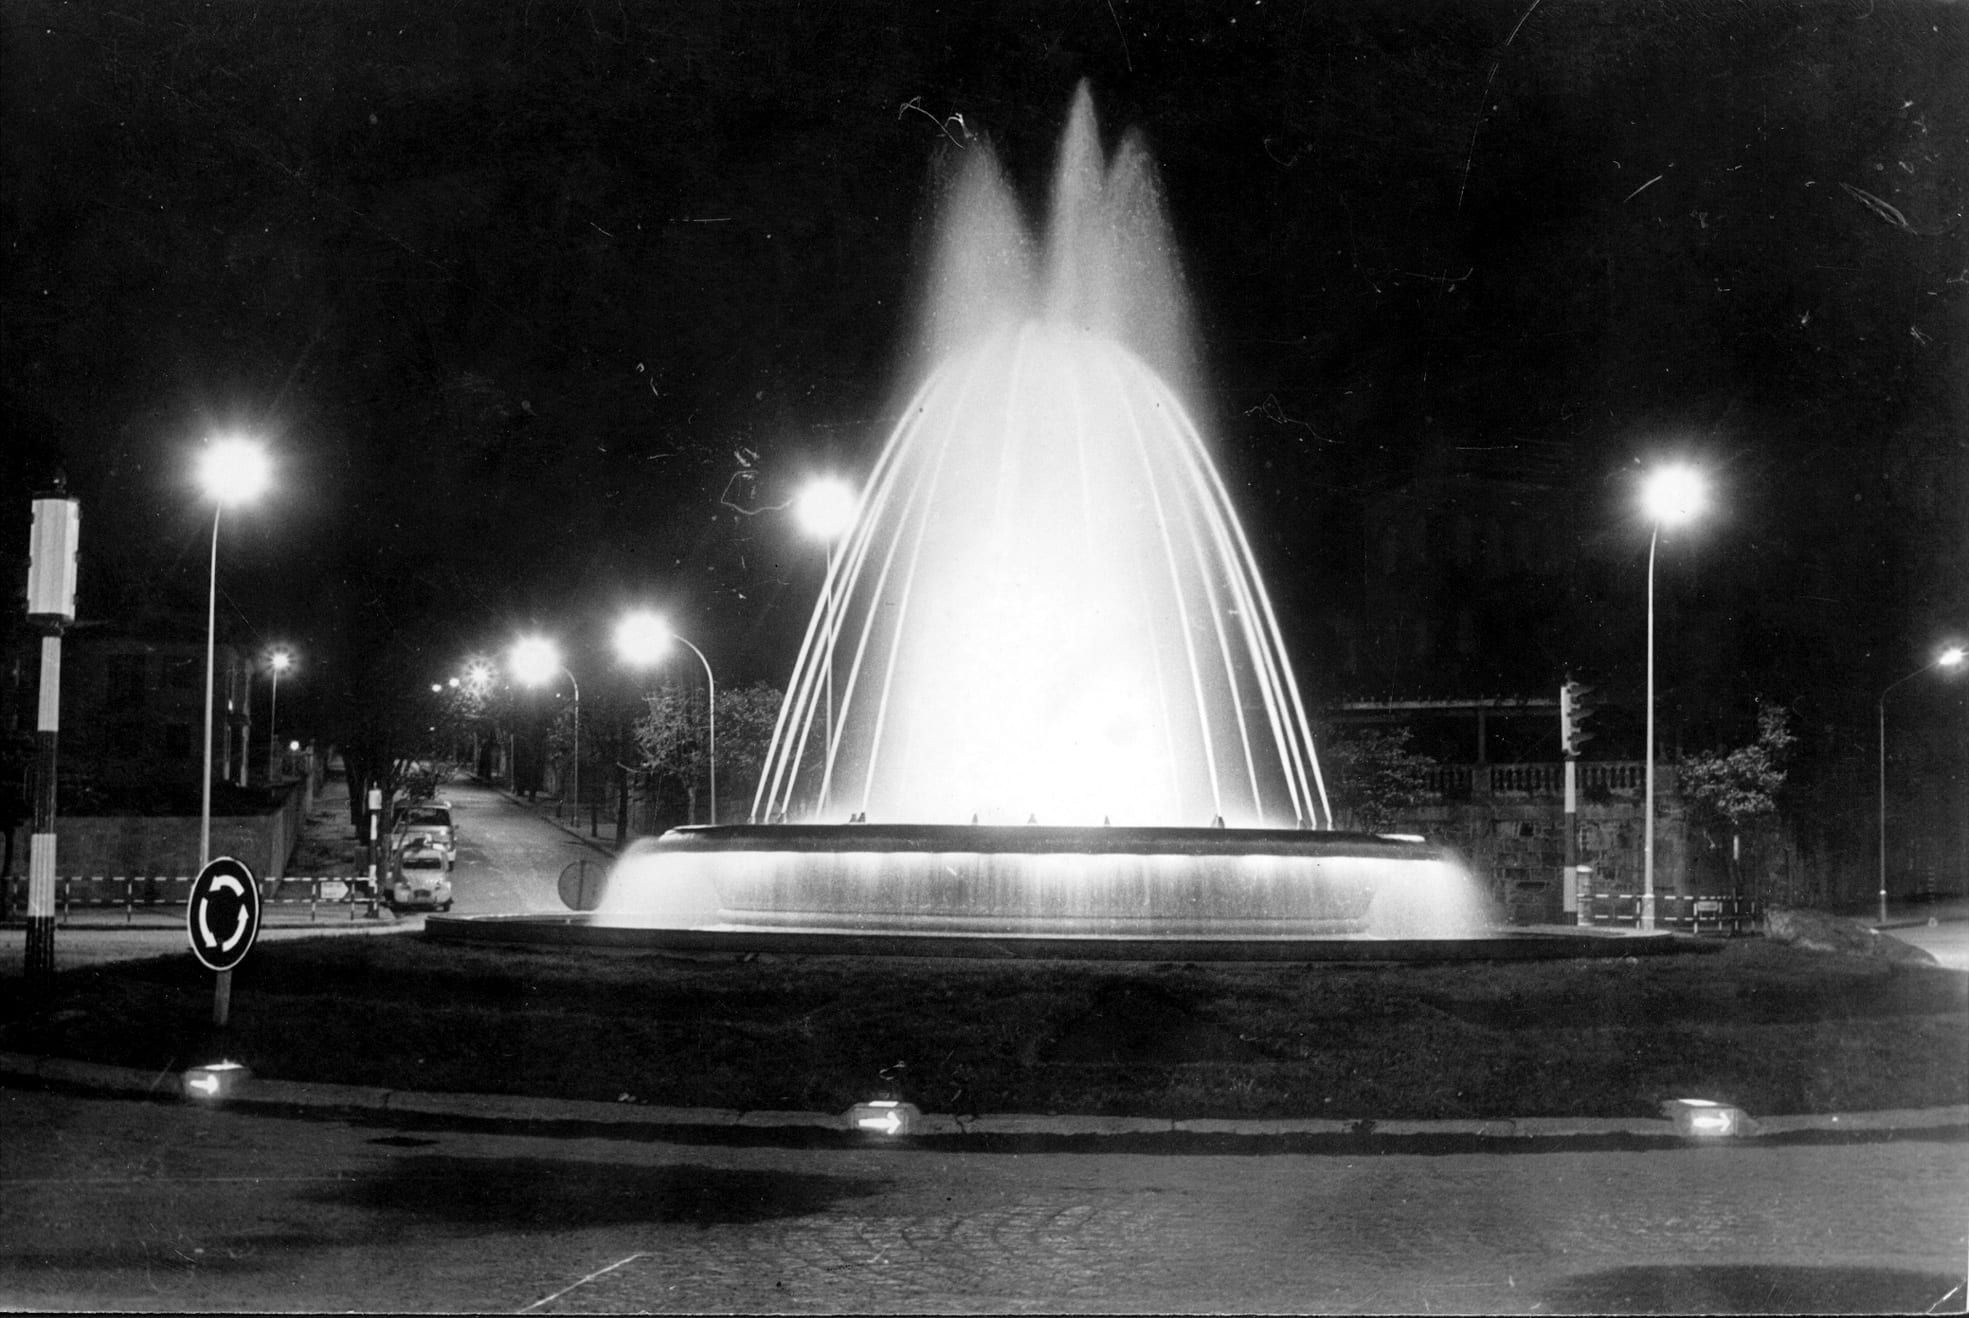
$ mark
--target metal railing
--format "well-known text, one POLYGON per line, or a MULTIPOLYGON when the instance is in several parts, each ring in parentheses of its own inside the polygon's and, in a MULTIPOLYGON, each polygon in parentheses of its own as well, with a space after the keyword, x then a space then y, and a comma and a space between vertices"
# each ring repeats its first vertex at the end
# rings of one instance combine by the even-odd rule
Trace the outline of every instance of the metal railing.
MULTIPOLYGON (((137 913, 181 918, 194 880, 189 876, 161 877, 59 877, 55 882, 57 927, 68 925, 74 912, 122 910, 126 926, 134 924, 137 913)), ((322 908, 348 907, 350 920, 356 918, 358 906, 366 910, 372 904, 371 883, 367 876, 268 879, 260 881, 262 903, 296 907, 306 904, 310 921, 319 919, 322 908)), ((26 918, 29 880, 21 875, 4 879, 4 898, 0 900, 0 914, 9 921, 26 918)))
MULTIPOLYGON (((1670 893, 1656 894, 1656 927, 1698 934, 1737 937, 1760 933, 1763 918, 1762 903, 1756 899, 1732 896, 1670 893)), ((1641 895, 1636 893, 1594 893, 1585 895, 1581 923, 1606 927, 1639 927, 1641 920, 1641 895)))
MULTIPOLYGON (((1564 788, 1564 762, 1485 765, 1437 765, 1425 771, 1424 790, 1435 797, 1447 800, 1487 799, 1493 797, 1560 797, 1564 788)), ((1640 761, 1581 761, 1576 764, 1576 786, 1586 796, 1632 796, 1642 794, 1645 784, 1645 764, 1640 761)), ((1674 790, 1673 766, 1658 766, 1657 791, 1664 794, 1674 790)))

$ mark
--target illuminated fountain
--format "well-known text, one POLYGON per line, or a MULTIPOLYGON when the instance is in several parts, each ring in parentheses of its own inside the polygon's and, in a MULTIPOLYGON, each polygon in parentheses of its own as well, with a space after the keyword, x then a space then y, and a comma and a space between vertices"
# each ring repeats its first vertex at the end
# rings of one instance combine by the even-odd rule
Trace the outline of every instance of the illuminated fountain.
POLYGON ((1108 161, 1083 87, 1064 137, 1043 237, 1031 233, 989 150, 975 144, 948 202, 925 312, 923 375, 876 463, 806 634, 747 825, 681 829, 633 848, 616 867, 595 924, 952 937, 1291 939, 1369 933, 1400 937, 1466 937, 1483 924, 1482 902, 1453 856, 1418 842, 1336 832, 1301 697, 1256 563, 1184 394, 1193 373, 1187 314, 1163 207, 1145 151, 1132 137, 1108 161))

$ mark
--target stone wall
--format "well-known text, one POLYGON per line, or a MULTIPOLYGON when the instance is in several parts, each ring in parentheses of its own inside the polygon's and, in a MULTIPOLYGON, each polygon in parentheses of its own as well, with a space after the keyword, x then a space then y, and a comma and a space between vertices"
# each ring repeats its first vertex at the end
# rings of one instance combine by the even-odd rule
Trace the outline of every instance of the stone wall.
MULTIPOLYGON (((1431 774, 1432 801, 1410 808, 1389 831, 1414 832, 1455 847, 1512 924, 1572 922, 1564 907, 1564 766, 1557 764, 1446 766, 1431 774)), ((1643 886, 1643 765, 1620 763, 1581 763, 1576 802, 1579 865, 1590 866, 1589 892, 1638 894, 1643 886)), ((1688 843, 1684 804, 1676 791, 1674 770, 1665 766, 1656 770, 1655 886, 1658 897, 1689 891, 1688 843)))
MULTIPOLYGON (((195 816, 60 816, 56 822, 56 871, 61 877, 178 877, 197 873, 200 820, 195 816)), ((281 879, 299 841, 308 798, 305 782, 288 783, 281 805, 256 816, 215 816, 211 821, 211 855, 240 859, 261 879, 281 879)))

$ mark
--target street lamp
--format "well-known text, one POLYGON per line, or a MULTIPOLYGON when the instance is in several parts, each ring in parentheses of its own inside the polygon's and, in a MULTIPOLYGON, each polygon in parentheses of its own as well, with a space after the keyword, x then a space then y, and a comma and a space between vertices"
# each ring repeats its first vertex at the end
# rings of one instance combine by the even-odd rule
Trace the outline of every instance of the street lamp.
POLYGON ((1951 646, 1944 650, 1932 661, 1896 680, 1882 690, 1877 701, 1877 714, 1879 739, 1878 784, 1879 918, 1883 926, 1887 919, 1886 763, 1885 702, 1887 694, 1906 681, 1937 668, 1953 668, 1964 663, 1965 651, 1962 646, 1951 646))
POLYGON ((795 512, 803 530, 826 543, 826 573, 823 585, 823 605, 825 636, 823 663, 826 749, 823 764, 820 809, 824 810, 827 785, 831 774, 834 745, 832 669, 837 627, 834 581, 837 543, 854 522, 858 500, 850 484, 832 476, 813 479, 797 497, 795 512))
POLYGON ((716 790, 716 688, 712 668, 703 652, 687 639, 676 633, 662 617, 645 611, 636 611, 625 616, 616 627, 615 640, 618 653, 624 661, 638 668, 647 667, 659 660, 673 641, 683 644, 699 658, 707 677, 708 707, 708 753, 710 822, 715 826, 718 822, 716 790))
POLYGON ((1656 901, 1654 880, 1655 708, 1655 614, 1654 591, 1656 550, 1662 526, 1685 524, 1704 510, 1707 491, 1701 476, 1691 467, 1673 464, 1655 468, 1642 483, 1642 507, 1651 524, 1647 579, 1647 627, 1644 802, 1644 878, 1640 924, 1642 929, 1656 928, 1656 901))
POLYGON ((269 657, 268 662, 271 678, 271 689, 268 734, 269 742, 268 779, 270 785, 276 777, 277 747, 276 727, 278 684, 281 674, 291 667, 293 660, 292 653, 284 649, 276 649, 269 657))
POLYGON ((580 688, 574 676, 563 664, 559 650, 552 641, 536 636, 520 639, 511 651, 511 665, 515 678, 524 685, 538 686, 550 681, 556 672, 566 675, 572 687, 574 704, 573 763, 571 783, 575 807, 578 813, 580 802, 579 770, 580 766, 580 688))
POLYGON ((249 439, 227 436, 210 440, 199 456, 197 471, 198 484, 215 505, 211 542, 204 717, 204 766, 201 807, 199 861, 201 871, 210 860, 213 706, 216 635, 216 587, 219 527, 224 508, 252 500, 264 491, 270 480, 270 462, 262 446, 249 439))

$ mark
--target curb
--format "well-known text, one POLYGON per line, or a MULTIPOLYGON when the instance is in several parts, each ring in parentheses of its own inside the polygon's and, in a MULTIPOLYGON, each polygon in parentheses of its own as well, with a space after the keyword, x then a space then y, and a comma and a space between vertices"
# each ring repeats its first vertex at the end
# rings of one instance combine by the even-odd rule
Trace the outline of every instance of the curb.
POLYGON ((538 804, 524 801, 508 788, 475 777, 471 780, 478 786, 498 794, 516 806, 530 813, 543 822, 548 823, 595 852, 612 859, 617 853, 599 839, 581 833, 577 827, 571 827, 552 815, 542 811, 538 804))
MULTIPOLYGON (((1639 1140, 1672 1148, 1689 1143, 1671 1120, 1656 1118, 1509 1118, 1484 1120, 1178 1119, 1059 1114, 983 1114, 964 1116, 923 1112, 912 1124, 910 1137, 1119 1138, 1182 1136, 1257 1140, 1304 1139, 1356 1142, 1362 1139, 1441 1140, 1520 1148, 1537 1141, 1639 1140)), ((254 1077, 224 1102, 245 1109, 347 1112, 517 1125, 612 1126, 625 1132, 798 1131, 854 1135, 841 1113, 677 1107, 523 1096, 431 1092, 320 1082, 281 1081, 254 1077)), ((182 1076, 171 1070, 153 1073, 112 1065, 0 1051, 0 1082, 28 1081, 125 1096, 186 1099, 182 1076)), ((1755 1118, 1747 1142, 1772 1135, 1969 1131, 1969 1105, 1947 1107, 1755 1118)))

